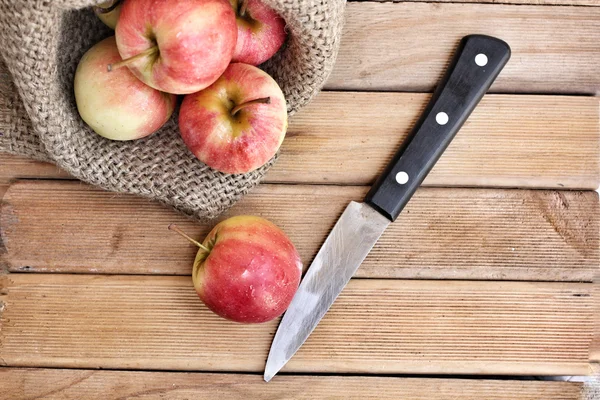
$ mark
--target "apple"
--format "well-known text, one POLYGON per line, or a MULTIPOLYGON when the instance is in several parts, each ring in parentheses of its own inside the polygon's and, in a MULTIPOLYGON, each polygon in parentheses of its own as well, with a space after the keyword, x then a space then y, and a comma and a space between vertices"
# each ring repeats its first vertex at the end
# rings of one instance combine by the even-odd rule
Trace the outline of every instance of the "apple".
POLYGON ((285 25, 285 21, 273 10, 259 0, 230 0, 231 5, 236 12, 236 18, 238 29, 238 35, 237 42, 232 61, 245 63, 254 65, 258 65, 266 61, 274 55, 283 44, 286 38, 285 25))
POLYGON ((233 10, 227 0, 124 0, 115 33, 119 52, 124 60, 108 67, 110 71, 126 65, 138 78, 151 87, 168 93, 181 94, 193 93, 208 87, 224 72, 231 60, 237 39, 237 27, 233 10))
POLYGON ((74 89, 76 102, 79 113, 84 121, 98 134, 104 137, 115 140, 130 140, 148 136, 160 128, 170 117, 174 109, 177 96, 161 92, 146 85, 138 79, 126 68, 115 71, 109 73, 106 69, 107 63, 113 63, 121 60, 116 44, 114 35, 96 44, 85 53, 79 63, 75 74, 74 89))
POLYGON ((214 227, 204 240, 202 244, 194 240, 173 225, 168 228, 177 231, 200 248, 194 262, 192 276, 194 286, 200 298, 208 308, 222 317, 233 321, 245 323, 259 323, 269 321, 281 315, 288 307, 299 285, 302 271, 302 263, 298 253, 291 241, 280 228, 267 220, 254 216, 236 216, 221 222, 214 227))
POLYGON ((116 26, 117 22, 119 18, 121 7, 121 0, 108 0, 98 5, 93 7, 94 12, 99 19, 107 26, 114 30, 116 26))
POLYGON ((239 63, 232 63, 218 80, 214 84, 202 91, 185 96, 180 109, 179 118, 179 125, 182 138, 189 149, 199 160, 216 170, 231 174, 238 174, 250 172, 265 164, 275 155, 283 140, 287 129, 287 112, 285 99, 281 90, 272 77, 255 66, 239 63))

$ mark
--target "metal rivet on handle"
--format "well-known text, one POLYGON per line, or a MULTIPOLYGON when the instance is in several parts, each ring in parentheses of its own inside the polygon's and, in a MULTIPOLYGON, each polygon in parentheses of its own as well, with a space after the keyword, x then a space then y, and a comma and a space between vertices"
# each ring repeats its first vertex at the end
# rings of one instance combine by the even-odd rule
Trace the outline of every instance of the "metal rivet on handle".
POLYGON ((449 120, 449 116, 444 112, 439 112, 436 116, 436 122, 440 125, 445 125, 447 124, 449 120))
POLYGON ((398 183, 402 185, 406 184, 407 183, 409 179, 409 175, 405 172, 403 171, 401 171, 397 173, 395 177, 397 182, 398 183))
POLYGON ((488 58, 485 54, 481 53, 479 54, 477 54, 475 58, 475 62, 478 66, 482 67, 488 64, 488 58))

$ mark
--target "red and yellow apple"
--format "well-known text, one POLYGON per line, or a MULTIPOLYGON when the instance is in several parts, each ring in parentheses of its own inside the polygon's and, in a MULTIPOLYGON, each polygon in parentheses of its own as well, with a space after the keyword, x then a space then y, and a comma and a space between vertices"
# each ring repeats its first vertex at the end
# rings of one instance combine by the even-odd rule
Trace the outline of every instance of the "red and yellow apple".
POLYGON ((287 109, 283 93, 271 76, 254 66, 240 63, 232 63, 218 80, 214 84, 202 91, 185 96, 179 114, 179 124, 181 136, 189 149, 199 160, 216 170, 232 174, 246 173, 255 170, 270 160, 276 153, 284 139, 287 128, 287 109))
POLYGON ((117 47, 124 61, 108 67, 110 71, 125 65, 140 79, 149 86, 168 93, 181 94, 193 93, 209 86, 224 72, 231 60, 237 39, 237 27, 233 10, 227 0, 124 0, 116 30, 117 47))
POLYGON ((236 12, 236 17, 238 28, 238 35, 237 42, 232 61, 256 65, 263 63, 274 55, 284 43, 286 38, 285 25, 285 21, 273 10, 259 0, 230 0, 231 5, 236 12))
POLYGON ((176 101, 176 96, 159 91, 148 86, 139 80, 126 68, 111 72, 106 71, 106 64, 121 61, 114 36, 103 40, 87 51, 81 59, 76 70, 74 84, 75 99, 79 113, 84 121, 98 134, 104 137, 115 140, 130 140, 148 136, 157 130, 171 117, 176 101))
POLYGON ((175 230, 193 242, 200 248, 194 262, 192 276, 194 286, 199 296, 209 309, 226 319, 244 323, 259 323, 269 321, 281 315, 288 307, 299 285, 302 271, 302 263, 298 253, 293 244, 281 229, 272 223, 262 218, 253 216, 236 216, 223 221, 215 226, 201 244, 190 238, 173 225, 168 228, 175 230))
POLYGON ((108 0, 98 5, 93 7, 94 12, 97 16, 103 23, 109 27, 114 30, 118 21, 120 13, 121 7, 121 0, 108 0))

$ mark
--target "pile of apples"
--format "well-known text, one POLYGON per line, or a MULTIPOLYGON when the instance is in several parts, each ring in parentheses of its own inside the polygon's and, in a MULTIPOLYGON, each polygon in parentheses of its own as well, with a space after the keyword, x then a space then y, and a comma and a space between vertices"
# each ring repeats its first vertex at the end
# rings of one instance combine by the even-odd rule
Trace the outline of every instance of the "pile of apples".
MULTIPOLYGON (((249 172, 263 165, 273 157, 283 141, 287 127, 287 108, 283 93, 271 76, 256 67, 274 55, 284 43, 286 36, 284 20, 259 0, 111 0, 93 8, 104 23, 115 30, 115 35, 96 44, 84 54, 77 68, 74 85, 77 108, 83 120, 99 135, 114 140, 131 140, 145 137, 155 132, 169 120, 176 106, 178 95, 185 95, 179 111, 180 133, 187 146, 198 159, 216 170, 231 174, 249 172)), ((199 248, 193 267, 192 278, 197 293, 208 308, 224 318, 243 323, 266 322, 282 314, 288 307, 298 287, 302 271, 302 264, 297 250, 282 230, 268 220, 251 216, 236 216, 217 224, 201 244, 174 226, 169 226, 199 248)))
POLYGON ((115 35, 98 43, 86 52, 80 61, 75 76, 74 88, 78 111, 84 121, 98 134, 111 140, 131 140, 145 137, 155 132, 169 120, 176 106, 178 95, 185 95, 179 111, 179 126, 182 139, 190 150, 200 161, 221 172, 232 174, 246 173, 261 167, 274 156, 283 141, 287 128, 287 107, 283 93, 274 79, 256 66, 266 61, 278 51, 286 39, 285 22, 276 12, 257 0, 111 0, 93 8, 103 22, 115 30, 115 35))

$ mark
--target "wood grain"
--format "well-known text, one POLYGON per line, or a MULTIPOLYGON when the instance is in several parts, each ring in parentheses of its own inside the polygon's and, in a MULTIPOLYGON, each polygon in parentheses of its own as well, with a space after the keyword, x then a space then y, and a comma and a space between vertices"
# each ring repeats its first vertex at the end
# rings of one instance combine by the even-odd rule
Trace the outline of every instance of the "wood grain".
MULTIPOLYGON (((594 335, 592 341, 590 355, 590 360, 595 363, 596 371, 598 371, 598 375, 600 378, 600 269, 599 269, 594 280, 593 298, 593 302, 596 316, 594 326, 594 335)), ((600 388, 600 380, 598 384, 600 388)))
MULTIPOLYGON (((284 369, 289 372, 368 373, 429 373, 537 375, 583 375, 589 373, 588 360, 593 321, 591 283, 545 283, 452 281, 352 280, 302 348, 284 369)), ((0 334, 0 356, 7 366, 222 371, 262 371, 278 320, 258 325, 245 325, 227 322, 208 311, 197 298, 189 277, 111 276, 51 274, 10 274, 2 278, 5 295, 0 334)))
MULTIPOLYGON (((419 190, 396 222, 389 227, 358 271, 358 277, 399 278, 591 281, 599 263, 600 229, 598 196, 596 192, 463 189, 430 188, 419 190)), ((4 198, 0 216, 1 235, 8 251, 4 260, 11 271, 189 275, 196 248, 166 229, 173 222, 195 237, 202 238, 215 223, 199 224, 155 203, 132 196, 115 195, 76 182, 22 181, 12 185, 4 198)), ((349 200, 362 200, 367 189, 363 187, 284 185, 260 185, 223 217, 244 214, 260 215, 274 222, 287 232, 307 267, 349 200)))
POLYGON ((562 5, 585 6, 600 6, 600 2, 597 0, 348 0, 352 2, 359 1, 395 2, 393 3, 406 2, 419 2, 442 3, 482 3, 501 4, 524 5, 562 5))
MULTIPOLYGON (((596 189, 600 184, 600 157, 599 104, 597 98, 553 96, 520 96, 490 95, 485 97, 436 165, 423 184, 435 186, 477 186, 596 189)), ((267 181, 274 182, 332 183, 339 184, 372 184, 406 138, 429 99, 429 95, 398 93, 354 93, 324 92, 303 111, 293 117, 277 164, 267 175, 267 181)))
POLYGON ((476 33, 496 36, 508 42, 512 49, 512 58, 491 88, 492 92, 513 93, 577 93, 596 94, 600 88, 600 77, 596 67, 600 62, 600 7, 521 6, 492 4, 465 4, 404 2, 400 3, 352 2, 347 5, 345 27, 341 47, 334 70, 326 85, 328 89, 406 91, 428 92, 437 84, 459 41, 465 35, 476 33))
MULTIPOLYGON (((423 184, 427 186, 472 186, 595 189, 600 185, 600 164, 599 103, 597 98, 587 97, 490 95, 485 97, 423 184)), ((291 118, 287 137, 283 145, 281 158, 266 176, 266 182, 293 183, 371 184, 406 138, 429 98, 428 94, 323 92, 303 111, 291 118)), ((18 178, 64 178, 68 176, 65 172, 51 165, 0 153, 0 182, 18 178)))
POLYGON ((265 399, 377 399, 431 400, 478 400, 482 399, 497 400, 580 400, 582 384, 566 382, 454 379, 389 378, 380 377, 304 376, 281 375, 268 384, 264 383, 259 375, 238 374, 234 376, 227 374, 80 370, 0 368, 0 384, 5 394, 0 393, 0 399, 11 400, 53 399, 72 400, 118 400, 134 398, 140 400, 163 399, 167 398, 173 400, 238 398, 265 399))
POLYGON ((19 178, 50 178, 55 179, 66 178, 70 178, 69 174, 60 168, 52 164, 34 160, 20 156, 4 153, 0 153, 0 183, 8 183, 13 180, 19 178))

